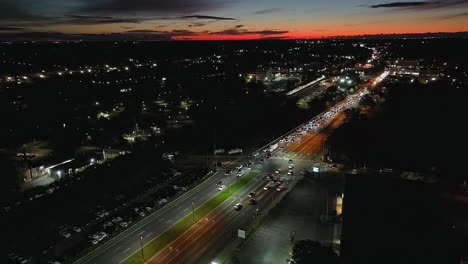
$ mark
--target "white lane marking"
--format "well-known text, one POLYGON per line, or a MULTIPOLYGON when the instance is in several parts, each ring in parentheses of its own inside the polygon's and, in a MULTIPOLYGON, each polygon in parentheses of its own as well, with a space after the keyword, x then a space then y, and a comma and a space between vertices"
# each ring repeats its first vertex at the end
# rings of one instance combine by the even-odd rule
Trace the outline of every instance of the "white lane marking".
POLYGON ((120 246, 118 247, 114 250, 116 252, 122 247, 120 246))
POLYGON ((183 206, 181 204, 179 207, 176 208, 179 209, 183 206))
POLYGON ((138 236, 140 236, 146 231, 143 231, 139 233, 138 236))
POLYGON ((154 233, 152 232, 151 232, 144 237, 148 237, 154 233))
POLYGON ((127 252, 127 251, 131 249, 129 248, 128 248, 124 250, 123 253, 127 252))
POLYGON ((171 221, 171 219, 170 219, 166 221, 166 223, 170 223, 171 221))
POLYGON ((188 208, 186 208, 183 210, 184 212, 188 210, 188 208))

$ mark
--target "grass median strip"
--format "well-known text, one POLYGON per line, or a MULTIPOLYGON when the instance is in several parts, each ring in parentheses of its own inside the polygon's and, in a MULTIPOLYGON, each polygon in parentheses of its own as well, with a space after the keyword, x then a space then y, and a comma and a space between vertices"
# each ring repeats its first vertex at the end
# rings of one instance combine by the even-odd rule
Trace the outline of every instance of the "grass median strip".
MULTIPOLYGON (((145 259, 149 258, 163 248, 172 241, 182 234, 193 225, 192 218, 192 214, 190 213, 154 239, 144 246, 144 251, 145 259)), ((204 217, 214 209, 243 187, 258 174, 255 172, 250 172, 250 173, 242 177, 229 187, 212 198, 200 206, 195 211, 195 219, 196 221, 204 217)), ((142 263, 141 251, 137 251, 121 263, 126 264, 138 264, 142 263)), ((140 238, 135 238, 136 242, 140 238)))

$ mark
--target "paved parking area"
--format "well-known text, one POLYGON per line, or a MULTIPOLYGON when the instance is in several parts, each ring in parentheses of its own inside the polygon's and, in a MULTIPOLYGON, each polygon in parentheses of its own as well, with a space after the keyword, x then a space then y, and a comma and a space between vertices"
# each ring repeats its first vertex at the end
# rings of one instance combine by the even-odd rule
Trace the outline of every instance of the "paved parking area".
POLYGON ((278 206, 271 211, 269 216, 242 248, 235 253, 240 263, 244 264, 277 263, 285 263, 289 257, 289 253, 293 244, 290 240, 291 233, 295 232, 294 240, 310 239, 320 241, 326 244, 332 240, 333 226, 320 223, 320 215, 326 211, 327 201, 327 186, 310 180, 304 180, 296 185, 292 191, 282 200, 278 206))

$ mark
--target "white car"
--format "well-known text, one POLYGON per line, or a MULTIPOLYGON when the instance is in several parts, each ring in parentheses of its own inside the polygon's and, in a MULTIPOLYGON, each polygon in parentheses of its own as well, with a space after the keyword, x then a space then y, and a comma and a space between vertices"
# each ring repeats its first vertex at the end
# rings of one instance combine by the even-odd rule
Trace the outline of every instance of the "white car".
POLYGON ((242 209, 242 204, 241 203, 237 203, 234 207, 235 210, 240 211, 238 210, 242 209))
POLYGON ((62 231, 58 233, 62 236, 62 237, 67 238, 71 237, 71 234, 67 231, 62 231))
POLYGON ((237 177, 240 177, 244 175, 244 171, 241 171, 237 172, 237 177))
POLYGON ((126 227, 128 226, 128 223, 126 222, 120 222, 120 226, 125 228, 126 227))
POLYGON ((243 165, 241 164, 237 166, 236 169, 238 169, 238 170, 243 168, 243 165))
POLYGON ((113 224, 114 223, 117 223, 122 221, 123 219, 120 217, 118 216, 112 219, 113 224))
POLYGON ((218 187, 219 192, 220 191, 223 191, 225 189, 225 185, 222 185, 218 187))

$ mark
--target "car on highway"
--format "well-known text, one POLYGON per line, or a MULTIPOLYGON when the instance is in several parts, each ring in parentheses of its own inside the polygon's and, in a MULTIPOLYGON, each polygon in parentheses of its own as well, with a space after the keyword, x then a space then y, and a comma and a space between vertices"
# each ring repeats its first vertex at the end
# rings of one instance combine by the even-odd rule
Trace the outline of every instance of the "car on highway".
POLYGON ((250 168, 253 164, 252 161, 249 161, 246 166, 246 167, 250 168))
POLYGON ((264 163, 264 159, 263 158, 259 160, 259 163, 262 164, 264 163))
POLYGON ((236 169, 238 169, 238 170, 243 168, 243 165, 241 164, 237 166, 236 165, 236 169))
POLYGON ((285 186, 281 185, 277 187, 276 190, 277 191, 279 192, 283 190, 285 188, 283 187, 285 186))
POLYGON ((291 159, 287 162, 289 162, 289 164, 293 164, 293 160, 291 159))
POLYGON ((353 169, 351 173, 353 174, 357 174, 357 169, 353 169))
POLYGON ((293 175, 294 174, 293 170, 289 170, 288 173, 288 175, 293 175))
POLYGON ((225 173, 225 176, 229 176, 230 175, 232 171, 231 170, 227 170, 225 173))
POLYGON ((234 207, 234 210, 238 211, 242 209, 242 204, 241 203, 237 203, 234 207))
POLYGON ((288 167, 289 169, 293 169, 294 167, 293 163, 292 165, 291 163, 288 167))
POLYGON ((241 170, 237 172, 237 177, 240 177, 244 175, 244 171, 242 170, 241 170))
POLYGON ((264 190, 267 190, 275 186, 276 184, 276 182, 274 181, 270 181, 264 188, 264 190))
POLYGON ((255 196, 257 194, 254 192, 250 192, 249 194, 249 198, 250 196, 251 198, 255 196))
POLYGON ((220 185, 218 188, 219 191, 223 191, 225 189, 225 185, 220 185))
POLYGON ((217 187, 218 185, 218 187, 224 184, 223 183, 222 181, 218 181, 216 184, 217 187))
POLYGON ((276 170, 275 171, 276 175, 277 174, 281 173, 281 171, 282 170, 278 169, 276 170))
POLYGON ((257 203, 258 202, 254 199, 250 199, 249 202, 250 205, 256 205, 257 203))

